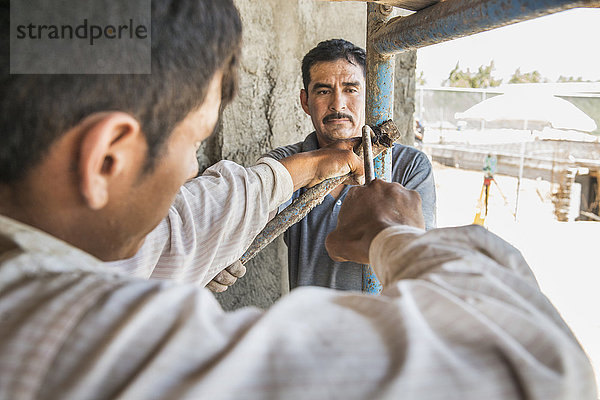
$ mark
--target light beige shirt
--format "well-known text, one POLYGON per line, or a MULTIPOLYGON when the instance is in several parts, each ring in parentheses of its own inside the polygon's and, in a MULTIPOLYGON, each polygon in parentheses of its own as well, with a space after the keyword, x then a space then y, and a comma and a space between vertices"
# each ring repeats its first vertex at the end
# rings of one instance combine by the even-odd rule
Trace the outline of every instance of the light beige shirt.
POLYGON ((268 221, 269 213, 292 196, 293 182, 285 167, 275 159, 264 157, 254 166, 246 169, 230 161, 221 161, 205 171, 201 176, 184 185, 170 208, 168 215, 146 238, 143 245, 134 257, 108 264, 132 275, 145 278, 166 279, 205 286, 222 270, 240 258, 268 221))
MULTIPOLYGON (((378 271, 397 270, 396 281, 379 296, 311 287, 296 289, 265 312, 248 308, 225 314, 208 290, 190 285, 131 277, 54 238, 5 217, 0 217, 0 399, 124 399, 141 400, 164 399, 461 399, 595 399, 594 379, 589 361, 564 322, 541 292, 520 253, 506 243, 478 226, 427 231, 404 227, 388 228, 376 237, 370 248, 370 261, 378 271)), ((228 163, 210 190, 239 203, 213 202, 222 223, 245 226, 246 216, 236 208, 251 201, 231 192, 248 171, 228 163)), ((237 258, 226 253, 244 251, 227 244, 233 238, 225 236, 210 243, 217 248, 206 252, 223 261, 237 258)), ((271 168, 271 186, 285 178, 271 168)), ((246 186, 266 186, 270 186, 259 179, 246 186)))

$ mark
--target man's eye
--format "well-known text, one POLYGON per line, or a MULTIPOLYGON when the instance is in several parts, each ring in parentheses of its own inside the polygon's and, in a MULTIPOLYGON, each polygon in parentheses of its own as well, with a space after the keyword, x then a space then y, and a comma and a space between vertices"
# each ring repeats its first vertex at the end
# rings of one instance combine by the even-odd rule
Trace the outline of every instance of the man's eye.
POLYGON ((317 94, 321 95, 326 94, 330 93, 329 92, 329 90, 324 90, 326 89, 317 91, 317 94))

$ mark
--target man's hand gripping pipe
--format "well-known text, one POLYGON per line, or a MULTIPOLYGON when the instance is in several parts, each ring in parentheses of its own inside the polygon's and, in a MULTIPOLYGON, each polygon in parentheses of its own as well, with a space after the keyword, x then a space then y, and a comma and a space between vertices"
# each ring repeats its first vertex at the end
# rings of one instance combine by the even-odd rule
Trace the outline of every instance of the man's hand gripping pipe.
MULTIPOLYGON (((272 219, 258 235, 248 249, 239 260, 244 265, 260 251, 291 226, 306 216, 313 208, 322 203, 325 196, 342 183, 349 176, 342 176, 326 180, 311 188, 307 189, 305 193, 272 219)), ((386 149, 393 146, 393 143, 400 138, 401 133, 391 119, 372 129, 367 126, 363 127, 363 139, 365 136, 365 130, 369 131, 366 134, 373 139, 372 153, 372 157, 367 157, 367 161, 371 158, 371 169, 372 167, 372 159, 380 154, 386 149), (374 137, 370 134, 374 130, 374 137)), ((363 144, 355 151, 359 157, 363 157, 363 144)), ((366 174, 365 179, 366 183, 372 181, 366 174)), ((365 175, 367 172, 367 166, 365 166, 365 175)))

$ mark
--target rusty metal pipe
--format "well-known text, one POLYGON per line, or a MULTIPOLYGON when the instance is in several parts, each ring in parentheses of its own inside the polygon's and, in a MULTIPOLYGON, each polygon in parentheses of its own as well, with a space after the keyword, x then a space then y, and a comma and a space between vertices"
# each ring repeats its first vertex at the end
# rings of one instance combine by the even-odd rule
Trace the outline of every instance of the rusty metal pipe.
POLYGON ((394 18, 373 33, 372 46, 381 55, 392 55, 493 29, 569 9, 580 7, 600 7, 600 2, 596 0, 447 0, 428 7, 408 16, 394 18))
POLYGON ((306 216, 313 208, 322 203, 325 196, 342 183, 348 176, 343 176, 326 180, 315 186, 309 189, 300 197, 273 218, 258 235, 248 249, 240 259, 241 264, 245 264, 251 259, 260 251, 291 226, 306 216))
MULTIPOLYGON (((395 59, 394 55, 381 55, 373 46, 375 42, 375 34, 388 23, 392 15, 392 7, 371 3, 367 3, 367 12, 366 63, 366 106, 365 113, 367 125, 375 126, 385 121, 393 118, 394 108, 394 91, 395 59)), ((392 162, 392 149, 390 148, 374 159, 375 177, 388 181, 392 180, 391 166, 392 162)), ((363 292, 376 294, 381 291, 382 287, 374 272, 370 266, 363 266, 363 292)))
POLYGON ((369 183, 375 179, 375 173, 373 161, 372 140, 374 134, 371 128, 367 125, 365 125, 362 130, 362 143, 364 164, 364 168, 365 184, 369 183))
MULTIPOLYGON (((395 57, 379 54, 373 47, 375 33, 391 18, 392 8, 373 3, 367 3, 366 69, 366 106, 365 113, 367 125, 375 126, 393 118, 394 108, 394 91, 395 57)), ((391 182, 392 151, 390 149, 374 159, 376 177, 391 182)))
POLYGON ((385 5, 392 6, 414 11, 417 11, 429 6, 438 2, 440 0, 319 0, 322 1, 338 2, 347 1, 356 1, 371 2, 380 4, 385 5))

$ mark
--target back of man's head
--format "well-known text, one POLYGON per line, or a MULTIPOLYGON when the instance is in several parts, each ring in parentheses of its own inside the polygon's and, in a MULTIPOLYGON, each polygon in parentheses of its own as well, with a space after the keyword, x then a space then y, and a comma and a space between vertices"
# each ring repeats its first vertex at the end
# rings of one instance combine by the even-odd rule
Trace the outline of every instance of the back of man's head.
MULTIPOLYGON (((241 39, 241 20, 232 0, 153 0, 151 8, 151 74, 75 75, 10 75, 9 70, 9 2, 2 2, 2 25, 0 73, 0 184, 12 184, 24 177, 42 158, 51 145, 66 132, 90 114, 103 111, 122 111, 130 114, 139 121, 148 145, 147 170, 151 169, 164 144, 176 125, 203 103, 209 83, 217 70, 223 69, 222 104, 228 103, 234 95, 236 83, 236 69, 241 39)), ((88 2, 92 5, 102 2, 88 2)))
POLYGON ((307 92, 311 80, 310 73, 311 67, 317 63, 322 62, 336 61, 340 59, 344 59, 350 63, 355 65, 359 65, 362 69, 364 74, 366 74, 366 54, 365 50, 344 39, 330 39, 319 43, 304 56, 302 63, 302 75, 304 88, 307 92))

